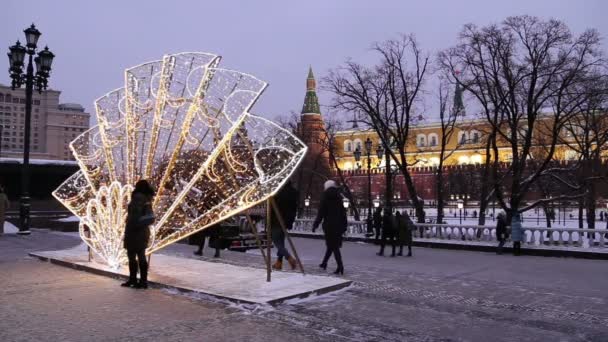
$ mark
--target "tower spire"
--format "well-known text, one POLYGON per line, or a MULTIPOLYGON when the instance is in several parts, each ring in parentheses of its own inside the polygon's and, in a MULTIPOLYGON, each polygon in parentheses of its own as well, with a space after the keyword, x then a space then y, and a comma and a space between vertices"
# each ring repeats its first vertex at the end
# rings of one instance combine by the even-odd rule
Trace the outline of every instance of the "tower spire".
POLYGON ((453 107, 452 109, 456 115, 457 116, 464 116, 465 114, 465 110, 462 95, 463 95, 463 91, 460 85, 460 84, 457 83, 455 89, 453 103, 453 107))
POLYGON ((316 83, 313 72, 311 66, 309 66, 309 70, 308 75, 306 82, 306 93, 304 103, 301 114, 321 114, 317 96, 316 93, 316 83))

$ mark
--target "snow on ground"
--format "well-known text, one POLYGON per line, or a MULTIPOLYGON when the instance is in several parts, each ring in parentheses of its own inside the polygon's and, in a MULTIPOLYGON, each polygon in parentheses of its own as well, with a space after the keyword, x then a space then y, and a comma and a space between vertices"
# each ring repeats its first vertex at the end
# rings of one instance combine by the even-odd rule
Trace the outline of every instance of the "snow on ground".
POLYGON ((7 234, 15 234, 18 232, 18 228, 9 222, 5 220, 4 225, 4 233, 7 234))
POLYGON ((81 220, 76 216, 71 216, 69 217, 63 218, 55 220, 55 221, 64 222, 78 222, 81 220))

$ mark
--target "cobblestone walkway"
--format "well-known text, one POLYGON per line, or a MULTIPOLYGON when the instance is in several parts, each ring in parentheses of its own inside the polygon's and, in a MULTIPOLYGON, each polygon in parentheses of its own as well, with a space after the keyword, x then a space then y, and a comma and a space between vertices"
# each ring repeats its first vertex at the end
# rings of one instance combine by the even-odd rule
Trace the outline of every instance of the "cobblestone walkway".
MULTIPOLYGON (((415 248, 413 258, 375 257, 376 246, 346 242, 343 251, 346 266, 346 277, 355 281, 351 288, 329 295, 287 302, 276 307, 244 306, 158 289, 143 291, 119 288, 118 281, 45 263, 26 257, 28 251, 69 248, 80 242, 73 235, 40 230, 28 237, 0 236, 0 341, 335 341, 608 341, 608 282, 606 261, 560 258, 498 256, 490 253, 415 248)), ((324 247, 321 240, 294 239, 308 273, 326 273, 317 268, 324 247)), ((255 252, 249 253, 224 252, 220 259, 204 258, 209 261, 264 268, 261 257, 255 252)), ((193 247, 180 244, 168 247, 163 253, 192 258, 193 247)))

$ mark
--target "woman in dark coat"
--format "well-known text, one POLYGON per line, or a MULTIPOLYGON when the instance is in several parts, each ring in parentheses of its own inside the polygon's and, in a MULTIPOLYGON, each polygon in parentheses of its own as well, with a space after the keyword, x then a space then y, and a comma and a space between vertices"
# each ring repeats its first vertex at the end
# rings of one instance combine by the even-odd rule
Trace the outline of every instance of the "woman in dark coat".
POLYGON ((392 247, 392 252, 391 256, 395 257, 396 242, 395 240, 397 227, 396 226, 395 218, 390 211, 389 212, 385 207, 384 211, 382 229, 381 246, 380 251, 376 254, 384 257, 384 250, 386 245, 387 239, 392 247))
POLYGON ((127 255, 129 260, 129 280, 121 285, 126 287, 147 288, 147 277, 148 265, 145 253, 149 241, 150 235, 149 225, 153 224, 154 218, 151 202, 155 192, 149 183, 145 180, 141 180, 136 183, 135 188, 131 196, 131 200, 128 206, 128 210, 124 238, 124 247, 127 251, 127 255), (141 281, 137 282, 137 277, 138 267, 141 281))
POLYGON ((499 242, 499 244, 497 248, 497 254, 502 254, 502 250, 507 238, 507 227, 506 216, 504 212, 500 212, 497 216, 496 237, 499 242))
POLYGON ((412 256, 412 232, 415 227, 413 222, 410 218, 406 211, 402 214, 398 211, 396 211, 395 216, 396 220, 398 240, 399 246, 399 251, 397 255, 402 256, 403 254, 403 249, 404 245, 408 245, 408 252, 407 256, 410 257, 412 256))
POLYGON ((325 182, 324 187, 325 190, 321 199, 317 215, 313 225, 313 233, 323 220, 322 230, 323 228, 326 245, 326 252, 322 262, 319 267, 326 269, 328 260, 333 252, 338 267, 333 274, 343 274, 344 270, 340 250, 342 243, 342 236, 347 228, 347 216, 338 187, 334 181, 329 180, 325 182))

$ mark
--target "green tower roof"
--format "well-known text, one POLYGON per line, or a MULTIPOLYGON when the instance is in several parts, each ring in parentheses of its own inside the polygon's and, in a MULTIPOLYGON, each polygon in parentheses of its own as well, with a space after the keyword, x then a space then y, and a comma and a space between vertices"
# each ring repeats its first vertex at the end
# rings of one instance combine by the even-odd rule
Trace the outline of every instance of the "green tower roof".
POLYGON ((307 79, 307 91, 305 96, 303 108, 301 113, 304 114, 311 113, 320 114, 320 107, 318 102, 318 98, 316 92, 316 83, 312 69, 310 66, 307 79))

